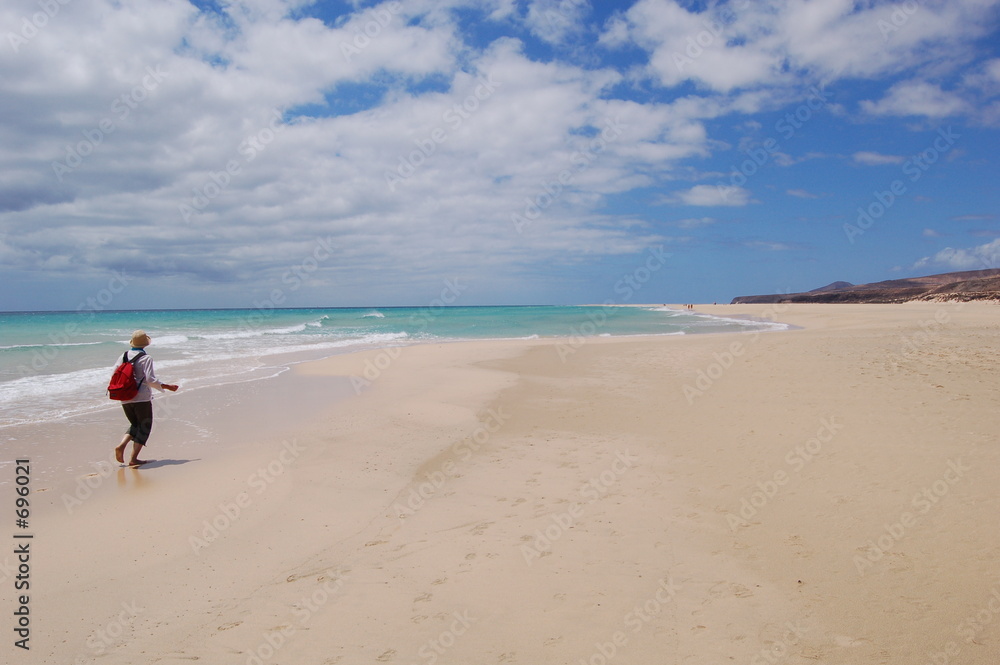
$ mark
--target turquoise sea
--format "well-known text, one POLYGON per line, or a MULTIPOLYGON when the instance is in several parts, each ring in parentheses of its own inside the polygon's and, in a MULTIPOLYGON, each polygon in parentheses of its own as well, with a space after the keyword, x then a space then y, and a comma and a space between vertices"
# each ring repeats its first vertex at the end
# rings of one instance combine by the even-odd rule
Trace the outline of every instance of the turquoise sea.
POLYGON ((715 317, 661 307, 557 306, 482 307, 255 309, 0 313, 0 428, 70 417, 116 406, 104 394, 111 370, 125 350, 132 330, 145 329, 154 340, 148 350, 161 380, 182 384, 186 391, 216 385, 267 378, 283 372, 296 362, 367 348, 407 345, 421 342, 484 339, 634 335, 671 335, 781 329, 781 324, 715 317))

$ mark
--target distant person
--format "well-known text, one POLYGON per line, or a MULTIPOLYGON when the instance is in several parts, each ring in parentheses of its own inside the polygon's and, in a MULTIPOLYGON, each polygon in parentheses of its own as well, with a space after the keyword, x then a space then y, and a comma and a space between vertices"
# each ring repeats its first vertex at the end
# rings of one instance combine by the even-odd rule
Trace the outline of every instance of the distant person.
POLYGON ((152 342, 149 336, 144 330, 135 330, 130 340, 131 348, 124 357, 129 361, 133 361, 135 379, 139 386, 139 390, 135 397, 122 403, 123 410, 130 424, 129 428, 121 442, 115 449, 115 457, 118 462, 124 464, 125 450, 129 442, 133 442, 132 455, 127 465, 134 467, 142 465, 149 461, 138 458, 142 449, 146 444, 152 428, 153 418, 152 400, 153 396, 151 389, 177 391, 178 385, 162 383, 156 378, 152 360, 145 352, 145 348, 152 342))

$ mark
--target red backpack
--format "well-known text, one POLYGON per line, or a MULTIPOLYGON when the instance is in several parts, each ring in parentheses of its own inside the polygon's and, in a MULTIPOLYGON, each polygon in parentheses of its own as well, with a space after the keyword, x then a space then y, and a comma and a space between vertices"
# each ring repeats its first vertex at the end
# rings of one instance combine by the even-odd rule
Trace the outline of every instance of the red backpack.
POLYGON ((128 401, 135 397, 138 393, 142 381, 137 382, 134 373, 134 364, 136 360, 145 354, 145 351, 140 351, 130 362, 127 351, 123 356, 122 363, 115 369, 110 381, 107 391, 111 400, 128 401))

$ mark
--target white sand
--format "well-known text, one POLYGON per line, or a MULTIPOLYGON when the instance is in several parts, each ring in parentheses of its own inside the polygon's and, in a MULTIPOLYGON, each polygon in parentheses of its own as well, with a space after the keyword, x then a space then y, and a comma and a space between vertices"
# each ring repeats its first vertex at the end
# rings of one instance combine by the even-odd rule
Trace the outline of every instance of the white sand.
MULTIPOLYGON (((39 663, 143 663, 199 660, 212 663, 692 663, 993 664, 1000 649, 1000 547, 995 528, 1000 480, 997 305, 700 306, 706 312, 776 317, 804 329, 768 334, 594 339, 572 348, 564 339, 426 345, 337 357, 302 367, 300 374, 361 376, 368 362, 371 384, 315 421, 296 420, 252 438, 235 454, 140 470, 116 470, 70 513, 64 506, 65 482, 36 495, 32 651, 11 661, 39 663)), ((227 417, 246 418, 235 404, 227 417)))

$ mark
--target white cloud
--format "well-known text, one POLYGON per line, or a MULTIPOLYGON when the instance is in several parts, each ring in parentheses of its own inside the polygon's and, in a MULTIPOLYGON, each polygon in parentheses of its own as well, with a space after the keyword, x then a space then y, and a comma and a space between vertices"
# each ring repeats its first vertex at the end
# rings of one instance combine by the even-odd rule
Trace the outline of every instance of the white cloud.
POLYGON ((686 190, 677 192, 675 200, 685 205, 698 206, 745 206, 751 202, 751 193, 746 188, 722 185, 698 185, 686 190))
POLYGON ((820 196, 803 189, 790 189, 785 192, 791 196, 804 199, 815 199, 820 198, 820 196))
POLYGON ((681 228, 688 229, 700 228, 711 225, 717 222, 716 218, 706 217, 701 217, 699 218, 689 218, 680 220, 675 224, 681 228))
MULTIPOLYGON (((732 90, 834 80, 845 77, 872 77, 906 71, 922 63, 939 63, 949 59, 958 64, 954 56, 970 41, 987 30, 992 3, 979 0, 957 0, 946 3, 921 3, 915 12, 908 14, 903 25, 892 24, 896 4, 857 3, 852 0, 765 0, 717 4, 701 12, 688 10, 675 0, 641 0, 625 13, 632 42, 650 52, 649 75, 667 87, 691 80, 713 91, 728 92, 732 90), (887 20, 894 29, 885 30, 887 20)), ((607 26, 609 45, 622 43, 622 26, 616 21, 607 26)))
POLYGON ((864 111, 873 115, 902 116, 927 116, 933 118, 940 118, 965 112, 968 108, 966 102, 954 93, 945 92, 937 85, 921 81, 908 81, 895 84, 879 102, 861 101, 861 107, 864 111))
POLYGON ((610 48, 618 47, 629 43, 629 23, 620 15, 615 15, 607 21, 604 27, 604 31, 599 36, 599 43, 610 48))
POLYGON ((329 257, 309 279, 324 300, 376 298, 388 284, 418 286, 442 275, 496 270, 510 276, 533 265, 571 264, 582 256, 638 253, 661 236, 595 213, 605 196, 648 185, 683 158, 707 154, 703 117, 717 112, 712 104, 690 99, 654 105, 607 98, 605 91, 622 79, 613 69, 584 69, 568 63, 532 61, 517 40, 505 38, 480 51, 457 44, 455 26, 437 14, 427 25, 408 8, 387 18, 387 3, 368 8, 331 27, 315 19, 289 19, 278 2, 232 5, 233 21, 195 13, 185 2, 117 5, 79 9, 79 21, 55 22, 28 44, 0 83, 0 91, 11 108, 26 110, 3 125, 1 200, 8 205, 0 220, 9 233, 1 250, 10 268, 86 276, 112 269, 197 283, 239 283, 248 300, 256 284, 272 283, 313 253, 318 238, 329 244, 329 257), (117 123, 59 183, 52 168, 107 116, 117 123), (110 106, 122 94, 141 86, 149 62, 166 74, 121 121, 110 106), (360 108, 354 87, 345 98, 340 85, 363 83, 372 95, 360 108), (538 209, 541 213, 520 229, 512 219, 538 209), (326 118, 326 102, 348 105, 348 110, 326 118), (413 85, 433 76, 434 90, 415 91, 413 85), (371 41, 354 41, 368 27, 371 41), (399 176, 390 190, 386 174, 399 176))
MULTIPOLYGON (((665 86, 675 86, 687 80, 695 80, 714 90, 727 91, 756 84, 772 77, 775 63, 767 54, 755 49, 741 46, 727 46, 728 40, 737 36, 734 31, 722 18, 708 12, 700 13, 691 12, 671 0, 640 0, 626 14, 633 38, 637 44, 651 51, 649 71, 665 86)), ((621 29, 616 23, 616 42, 621 29)))
POLYGON ((769 241, 754 240, 750 241, 746 241, 742 244, 747 247, 753 249, 758 249, 768 251, 791 251, 799 248, 794 245, 785 243, 769 241))
POLYGON ((876 166, 894 164, 900 164, 904 162, 905 158, 901 156, 893 155, 889 155, 868 151, 861 151, 853 153, 852 160, 856 163, 869 166, 876 166))
MULTIPOLYGON (((776 133, 753 114, 801 104, 804 89, 823 78, 910 76, 943 53, 958 52, 980 31, 978 2, 927 3, 888 41, 871 34, 886 5, 791 0, 721 3, 699 13, 670 0, 642 0, 608 20, 588 57, 537 56, 537 38, 558 46, 596 39, 591 7, 581 0, 410 0, 373 4, 352 1, 355 12, 323 20, 306 16, 329 8, 302 0, 231 0, 202 10, 183 0, 93 0, 67 3, 37 34, 14 49, 7 37, 0 47, 0 90, 6 111, 0 126, 0 224, 6 234, 0 245, 5 267, 75 278, 123 268, 170 282, 233 284, 230 294, 248 298, 309 256, 319 238, 330 244, 329 256, 309 280, 323 301, 378 299, 382 289, 431 283, 442 274, 492 273, 513 280, 538 266, 574 265, 584 257, 636 253, 662 236, 605 206, 629 191, 727 177, 729 163, 709 159, 736 143, 718 127, 776 133), (469 13, 505 35, 486 43, 468 26, 469 13), (610 56, 605 49, 636 46, 610 56), (518 229, 514 215, 531 221, 518 229)), ((673 194, 670 203, 698 206, 745 206, 752 203, 753 180, 744 187, 697 185, 673 194)), ((13 27, 39 10, 36 0, 11 0, 0 6, 0 23, 13 27)), ((920 106, 907 97, 922 84, 916 79, 892 89, 873 112, 920 106)), ((822 155, 790 156, 809 147, 790 143, 772 156, 783 167, 822 155)), ((951 92, 923 98, 923 112, 947 110, 951 92)), ((975 79, 991 86, 999 67, 987 61, 975 79)), ((715 222, 707 216, 678 223, 691 229, 715 222)))
POLYGON ((525 24, 535 35, 547 42, 558 44, 566 42, 570 37, 582 33, 585 29, 583 20, 590 11, 589 1, 585 0, 531 0, 528 5, 527 14, 525 18, 525 24))
POLYGON ((948 247, 940 251, 933 256, 920 259, 913 268, 923 268, 933 266, 939 266, 953 270, 968 270, 991 269, 1000 267, 1000 237, 991 242, 968 249, 957 249, 948 247))

